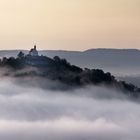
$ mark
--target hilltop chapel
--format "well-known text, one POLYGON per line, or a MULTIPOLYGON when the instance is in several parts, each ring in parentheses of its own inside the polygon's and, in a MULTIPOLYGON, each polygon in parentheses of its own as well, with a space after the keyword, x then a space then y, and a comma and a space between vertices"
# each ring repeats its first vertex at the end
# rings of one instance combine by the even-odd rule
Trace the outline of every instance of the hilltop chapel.
POLYGON ((38 52, 36 48, 36 44, 34 47, 35 48, 33 48, 29 51, 29 55, 32 56, 38 56, 38 52))

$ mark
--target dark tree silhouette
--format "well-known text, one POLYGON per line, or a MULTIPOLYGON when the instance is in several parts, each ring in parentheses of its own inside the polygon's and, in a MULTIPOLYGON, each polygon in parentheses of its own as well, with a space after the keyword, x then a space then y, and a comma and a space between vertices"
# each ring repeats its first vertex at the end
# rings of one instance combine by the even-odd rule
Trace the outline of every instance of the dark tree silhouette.
POLYGON ((22 51, 20 51, 17 56, 19 58, 24 58, 25 55, 24 54, 22 51))

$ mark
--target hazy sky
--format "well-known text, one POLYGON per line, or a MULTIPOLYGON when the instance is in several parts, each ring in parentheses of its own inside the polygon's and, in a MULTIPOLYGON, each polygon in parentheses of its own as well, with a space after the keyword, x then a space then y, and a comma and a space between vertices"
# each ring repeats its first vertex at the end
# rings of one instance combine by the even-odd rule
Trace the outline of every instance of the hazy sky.
POLYGON ((140 48, 140 0, 10 0, 0 0, 0 49, 28 49, 36 43, 39 49, 55 49, 78 50, 84 50, 90 48, 97 48, 101 47, 106 48, 140 48))

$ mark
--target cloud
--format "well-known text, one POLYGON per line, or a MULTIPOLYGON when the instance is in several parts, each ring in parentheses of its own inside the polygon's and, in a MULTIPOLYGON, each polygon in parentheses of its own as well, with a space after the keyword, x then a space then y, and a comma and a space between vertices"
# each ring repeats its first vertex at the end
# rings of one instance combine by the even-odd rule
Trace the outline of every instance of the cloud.
POLYGON ((29 85, 30 81, 26 84, 25 80, 20 80, 1 78, 0 85, 0 139, 5 140, 58 140, 113 140, 140 140, 139 128, 140 130, 140 107, 139 103, 133 102, 127 99, 123 94, 118 91, 111 90, 104 87, 87 87, 83 89, 71 90, 67 91, 55 90, 40 88, 34 84, 29 85))

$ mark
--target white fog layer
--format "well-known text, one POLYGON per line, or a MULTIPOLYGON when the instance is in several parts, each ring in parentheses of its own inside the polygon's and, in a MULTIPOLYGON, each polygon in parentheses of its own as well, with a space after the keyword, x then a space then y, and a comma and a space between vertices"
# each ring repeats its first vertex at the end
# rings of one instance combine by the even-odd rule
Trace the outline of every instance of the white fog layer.
POLYGON ((0 140, 140 140, 140 135, 139 131, 140 127, 140 104, 129 100, 123 94, 116 91, 110 90, 103 87, 88 87, 84 89, 79 89, 71 91, 59 91, 45 90, 38 87, 26 86, 21 86, 14 81, 9 79, 1 78, 0 85, 0 140))

